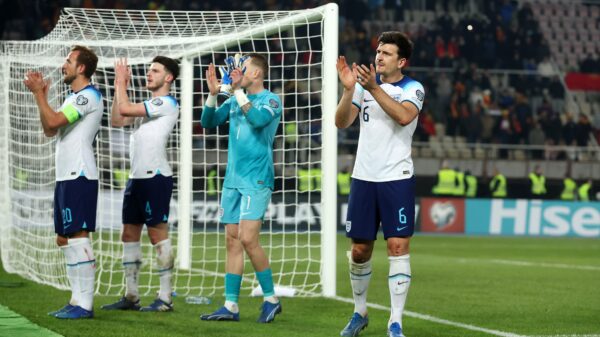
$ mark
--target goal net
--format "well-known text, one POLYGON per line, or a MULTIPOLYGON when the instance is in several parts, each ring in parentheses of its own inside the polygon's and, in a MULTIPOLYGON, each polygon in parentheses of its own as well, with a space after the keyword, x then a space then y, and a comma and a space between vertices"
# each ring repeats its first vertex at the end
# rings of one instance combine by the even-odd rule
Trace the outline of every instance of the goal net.
MULTIPOLYGON (((0 250, 5 270, 64 290, 68 288, 64 259, 56 245, 53 223, 54 153, 55 139, 43 136, 35 101, 22 82, 27 70, 41 71, 51 82, 49 104, 57 110, 70 90, 62 82, 61 66, 71 46, 81 44, 92 48, 100 59, 93 82, 103 94, 105 112, 95 145, 100 187, 98 199, 97 230, 92 237, 97 263, 97 293, 115 295, 124 293, 121 234, 121 210, 124 186, 129 172, 128 143, 132 128, 110 128, 110 108, 113 100, 114 60, 127 56, 133 75, 129 96, 138 102, 150 97, 144 82, 150 60, 157 55, 169 56, 180 61, 181 74, 172 91, 181 106, 180 119, 168 143, 167 153, 174 171, 175 185, 171 204, 170 235, 177 249, 174 285, 178 295, 220 296, 224 293, 223 279, 226 253, 223 227, 218 224, 220 194, 227 161, 228 125, 213 129, 203 129, 199 122, 207 89, 204 74, 208 64, 224 65, 225 57, 238 53, 258 52, 267 55, 270 65, 267 87, 281 97, 284 108, 274 147, 276 186, 261 231, 261 241, 270 259, 276 285, 292 288, 301 296, 335 295, 336 169, 336 133, 333 121, 337 96, 337 76, 334 69, 337 52, 337 5, 330 4, 319 8, 286 12, 212 12, 96 10, 68 8, 64 10, 56 27, 48 36, 36 41, 2 41, 0 52, 0 232, 0 250)), ((155 253, 143 232, 144 261, 140 278, 140 294, 154 294, 160 285, 154 264, 155 253)), ((251 264, 246 261, 241 295, 248 295, 257 284, 251 264)))

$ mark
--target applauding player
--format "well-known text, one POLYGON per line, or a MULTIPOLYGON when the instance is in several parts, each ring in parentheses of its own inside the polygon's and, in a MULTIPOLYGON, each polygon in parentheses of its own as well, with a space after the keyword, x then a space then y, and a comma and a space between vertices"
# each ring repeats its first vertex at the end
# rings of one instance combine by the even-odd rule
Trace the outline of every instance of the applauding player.
POLYGON ((409 241, 414 232, 415 190, 414 168, 411 156, 411 142, 417 123, 417 116, 422 107, 424 96, 423 85, 401 73, 412 53, 412 42, 401 32, 385 32, 379 36, 374 66, 359 65, 353 64, 351 69, 342 55, 337 61, 338 74, 344 90, 336 112, 336 126, 341 129, 350 126, 358 116, 360 120, 360 134, 349 199, 346 227, 347 235, 352 241, 349 259, 351 283, 355 305, 353 317, 341 332, 341 336, 355 336, 368 325, 366 300, 368 287, 371 276, 371 257, 378 230, 381 225, 387 244, 389 267, 388 281, 391 300, 391 313, 388 325, 388 336, 397 337, 402 336, 402 324, 401 319, 411 278, 409 259, 409 241))
POLYGON ((95 232, 98 189, 98 172, 92 144, 100 126, 103 110, 102 94, 89 82, 97 67, 98 58, 92 50, 82 46, 73 46, 62 68, 64 82, 73 90, 56 113, 48 104, 48 93, 49 85, 38 72, 28 72, 24 83, 34 95, 39 111, 44 134, 50 138, 58 134, 55 157, 56 173, 56 183, 54 197, 54 222, 57 241, 65 256, 67 275, 72 291, 70 302, 63 308, 48 314, 63 319, 93 318, 93 301, 95 274, 95 260, 88 232, 95 232))
POLYGON ((264 88, 264 80, 268 73, 268 62, 261 54, 249 54, 242 64, 224 76, 230 76, 233 95, 216 109, 216 96, 219 92, 219 83, 217 79, 214 65, 210 64, 206 74, 207 82, 210 93, 205 103, 201 120, 204 128, 214 128, 229 120, 229 137, 228 162, 222 194, 220 223, 225 223, 227 255, 225 283, 225 292, 226 300, 224 306, 211 314, 202 315, 201 320, 220 320, 239 321, 238 301, 242 279, 244 262, 244 250, 249 256, 264 294, 264 300, 258 322, 268 323, 274 320, 276 314, 281 313, 281 305, 275 296, 272 274, 267 257, 259 242, 259 234, 264 214, 268 206, 274 184, 273 143, 282 111, 282 105, 278 96, 264 88))
POLYGON ((131 173, 125 190, 122 213, 123 229, 122 237, 123 243, 123 264, 125 269, 126 293, 118 302, 101 307, 108 310, 172 311, 172 271, 174 264, 174 256, 171 242, 168 236, 168 224, 169 208, 173 185, 172 170, 167 160, 166 147, 169 136, 178 120, 179 106, 175 98, 170 95, 170 89, 179 72, 179 67, 176 61, 164 56, 155 56, 147 73, 147 89, 151 92, 152 98, 141 103, 130 102, 127 92, 130 76, 126 60, 117 61, 115 65, 115 98, 113 102, 111 122, 112 126, 119 127, 135 124, 136 128, 131 136, 130 147, 131 173), (146 224, 150 240, 157 252, 156 263, 160 280, 160 290, 154 302, 145 307, 140 307, 138 288, 139 271, 142 258, 142 253, 140 241, 143 224, 146 224))

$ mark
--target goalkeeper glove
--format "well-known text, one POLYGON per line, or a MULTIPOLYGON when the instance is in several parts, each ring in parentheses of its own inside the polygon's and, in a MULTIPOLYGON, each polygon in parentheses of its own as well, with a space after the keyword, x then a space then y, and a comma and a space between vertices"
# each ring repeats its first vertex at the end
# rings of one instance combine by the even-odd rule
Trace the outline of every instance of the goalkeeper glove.
POLYGON ((232 90, 231 86, 232 80, 230 76, 231 72, 235 69, 240 68, 244 74, 246 68, 242 68, 243 63, 249 56, 243 56, 237 52, 234 57, 228 56, 225 60, 225 66, 218 67, 221 74, 222 80, 220 89, 220 93, 229 96, 232 94, 232 90))
POLYGON ((226 96, 230 96, 232 92, 231 87, 232 80, 231 79, 229 70, 222 66, 219 69, 222 79, 220 87, 220 93, 226 95, 226 96))

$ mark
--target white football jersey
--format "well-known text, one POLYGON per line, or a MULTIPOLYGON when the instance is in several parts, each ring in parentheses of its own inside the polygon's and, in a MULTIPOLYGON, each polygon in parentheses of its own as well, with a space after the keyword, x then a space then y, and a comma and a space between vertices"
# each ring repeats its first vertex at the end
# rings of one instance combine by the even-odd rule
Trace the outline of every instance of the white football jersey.
MULTIPOLYGON (((411 153, 412 137, 418 122, 418 116, 405 127, 399 124, 384 111, 369 92, 364 89, 357 83, 352 101, 359 109, 360 131, 357 153, 352 177, 361 180, 375 182, 382 182, 398 180, 409 178, 413 175, 414 168, 411 153)), ((377 82, 383 90, 397 102, 408 101, 413 104, 421 111, 424 99, 424 88, 420 83, 405 75, 400 81, 393 83, 382 83, 378 74, 377 82)))
POLYGON ((146 109, 147 116, 143 118, 138 119, 142 121, 130 137, 130 153, 131 167, 130 178, 142 179, 145 178, 150 178, 158 174, 165 176, 172 176, 173 172, 167 160, 166 147, 169 136, 177 121, 179 113, 179 105, 174 97, 168 95, 153 98, 143 102, 146 109))
POLYGON ((55 161, 56 169, 56 181, 74 180, 80 176, 84 176, 88 179, 93 180, 98 180, 98 172, 93 147, 93 142, 98 132, 100 126, 104 108, 101 94, 93 85, 89 85, 79 91, 71 93, 65 100, 59 110, 69 119, 69 124, 60 128, 58 132, 58 139, 56 145, 55 161))

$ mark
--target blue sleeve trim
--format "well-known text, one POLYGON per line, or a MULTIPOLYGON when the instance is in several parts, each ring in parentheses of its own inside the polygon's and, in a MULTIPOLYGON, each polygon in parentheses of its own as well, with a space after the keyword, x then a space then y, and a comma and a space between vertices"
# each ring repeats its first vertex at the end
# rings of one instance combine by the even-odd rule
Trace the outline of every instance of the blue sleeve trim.
POLYGON ((165 95, 167 96, 162 96, 169 99, 175 107, 178 106, 178 103, 176 99, 171 95, 165 95))
POLYGON ((407 99, 403 100, 399 103, 402 103, 406 101, 406 102, 410 102, 412 104, 417 108, 418 112, 421 112, 421 110, 417 104, 414 101, 407 99))
MULTIPOLYGON (((98 100, 101 100, 102 96, 102 93, 94 86, 90 84, 83 89, 76 93, 82 92, 80 93, 82 93, 85 91, 89 91, 93 92, 98 100)), ((74 94, 76 94, 75 92, 74 94)))
POLYGON ((360 111, 361 106, 357 103, 353 101, 352 100, 352 104, 358 108, 360 111))
POLYGON ((149 111, 148 107, 147 106, 147 101, 145 101, 143 102, 147 117, 149 118, 151 117, 149 111))

